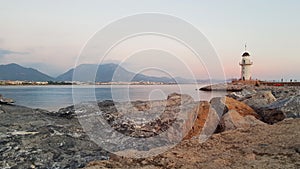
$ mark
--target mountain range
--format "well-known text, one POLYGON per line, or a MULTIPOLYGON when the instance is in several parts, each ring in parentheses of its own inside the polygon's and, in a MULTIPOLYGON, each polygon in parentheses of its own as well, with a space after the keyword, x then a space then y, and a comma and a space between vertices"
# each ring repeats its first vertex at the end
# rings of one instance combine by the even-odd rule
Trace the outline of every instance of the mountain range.
POLYGON ((191 82, 191 80, 186 79, 178 77, 174 78, 149 76, 142 74, 136 74, 125 69, 117 64, 110 63, 106 64, 97 65, 93 64, 82 64, 76 67, 71 69, 55 78, 50 76, 35 69, 31 68, 27 68, 14 63, 4 65, 0 65, 0 80, 5 80, 38 81, 70 81, 93 82, 110 82, 114 81, 118 82, 141 81, 160 82, 169 83, 173 83, 177 81, 179 83, 184 83, 191 82))
POLYGON ((136 74, 127 70, 124 68, 116 64, 110 63, 106 64, 97 65, 91 64, 82 64, 60 75, 56 78, 56 81, 79 81, 86 82, 90 81, 103 82, 121 82, 138 81, 142 81, 161 82, 170 83, 175 82, 175 80, 170 78, 164 77, 159 77, 149 76, 141 74, 136 74))
POLYGON ((27 81, 53 81, 56 79, 54 78, 49 76, 35 69, 31 68, 26 68, 17 64, 13 63, 12 64, 2 65, 0 65, 0 80, 14 80, 27 81))

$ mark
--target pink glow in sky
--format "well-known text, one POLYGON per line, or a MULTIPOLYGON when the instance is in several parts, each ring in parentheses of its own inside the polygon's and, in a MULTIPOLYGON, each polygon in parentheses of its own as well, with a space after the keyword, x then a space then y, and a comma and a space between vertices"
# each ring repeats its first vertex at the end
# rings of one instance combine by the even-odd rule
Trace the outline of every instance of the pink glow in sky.
MULTIPOLYGON (((178 17, 194 25, 205 35, 214 47, 220 58, 227 78, 238 78, 240 71, 239 63, 246 41, 254 64, 252 68, 253 78, 266 79, 300 79, 300 61, 299 56, 300 32, 300 10, 299 12, 300 2, 296 0, 288 0, 284 1, 274 0, 262 1, 258 0, 250 1, 243 0, 239 1, 230 0, 226 1, 187 1, 183 2, 178 0, 168 1, 142 1, 138 0, 124 1, 44 1, 34 0, 22 1, 9 0, 0 2, 0 64, 15 63, 35 68, 54 76, 64 72, 75 65, 76 59, 84 45, 94 33, 109 23, 122 17, 139 13, 150 12, 163 13, 178 17)), ((198 64, 193 65, 193 58, 184 58, 191 63, 191 68, 198 78, 206 78, 198 64)), ((137 64, 128 63, 127 67, 134 70, 144 65, 143 60, 136 59, 137 64)), ((185 76, 185 72, 172 67, 172 60, 170 65, 166 65, 166 68, 171 69, 180 76, 185 76)), ((119 61, 121 53, 111 59, 119 61)), ((144 57, 151 54, 145 53, 144 57)))

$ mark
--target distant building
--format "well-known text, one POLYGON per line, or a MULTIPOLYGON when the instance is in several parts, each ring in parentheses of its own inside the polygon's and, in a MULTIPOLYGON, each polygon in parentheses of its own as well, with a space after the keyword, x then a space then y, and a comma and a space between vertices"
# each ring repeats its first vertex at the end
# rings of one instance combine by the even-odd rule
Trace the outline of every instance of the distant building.
POLYGON ((251 66, 253 63, 250 58, 250 55, 248 51, 246 51, 246 44, 245 47, 245 51, 242 55, 242 61, 239 63, 241 67, 241 80, 251 80, 251 66))

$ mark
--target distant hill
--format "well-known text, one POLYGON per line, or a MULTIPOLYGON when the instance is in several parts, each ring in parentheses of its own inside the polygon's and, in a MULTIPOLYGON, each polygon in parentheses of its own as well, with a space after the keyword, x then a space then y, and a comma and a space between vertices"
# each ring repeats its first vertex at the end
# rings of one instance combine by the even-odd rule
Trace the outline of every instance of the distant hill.
POLYGON ((19 80, 26 81, 24 80, 33 81, 51 81, 55 79, 35 69, 31 68, 26 68, 14 63, 11 64, 4 65, 0 65, 0 80, 19 80))
MULTIPOLYGON (((47 75, 35 69, 31 68, 26 68, 17 64, 13 63, 12 64, 0 65, 0 80, 10 80, 33 81, 70 81, 93 82, 113 82, 111 81, 119 82, 124 82, 133 81, 138 82, 142 81, 171 83, 177 82, 178 83, 195 83, 195 80, 187 79, 179 77, 172 78, 166 77, 160 77, 150 76, 142 74, 136 74, 125 69, 117 64, 110 63, 98 65, 94 64, 82 64, 76 67, 75 69, 73 68, 55 78, 47 75), (76 73, 76 77, 72 78, 75 71, 76 73), (96 78, 94 76, 96 71, 96 78)), ((196 82, 201 83, 207 83, 212 81, 208 79, 206 80, 196 80, 196 82)))
POLYGON ((97 65, 91 64, 82 64, 78 66, 74 69, 74 68, 57 77, 55 80, 58 81, 79 81, 86 82, 90 81, 103 82, 120 81, 124 82, 133 81, 141 81, 162 82, 176 82, 173 79, 165 77, 159 77, 149 76, 141 74, 136 74, 125 69, 117 64, 110 63, 108 64, 97 65), (75 71, 76 76, 72 77, 75 71), (93 76, 96 75, 96 77, 93 76), (92 73, 95 72, 97 73, 92 73))

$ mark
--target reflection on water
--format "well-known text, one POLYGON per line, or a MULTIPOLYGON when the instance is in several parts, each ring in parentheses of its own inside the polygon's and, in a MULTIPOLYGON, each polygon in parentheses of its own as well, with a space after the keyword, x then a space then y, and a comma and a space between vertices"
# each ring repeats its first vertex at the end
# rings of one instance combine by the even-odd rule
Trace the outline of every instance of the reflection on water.
POLYGON ((215 92, 213 93, 196 90, 205 85, 204 84, 200 85, 192 84, 186 84, 182 85, 129 85, 131 86, 123 85, 112 85, 91 86, 93 85, 85 86, 74 86, 72 89, 72 86, 0 86, 0 94, 8 98, 13 98, 16 102, 16 104, 36 108, 41 108, 51 110, 57 110, 60 108, 68 106, 73 104, 73 96, 75 103, 82 102, 100 100, 98 101, 105 100, 123 101, 136 100, 157 100, 166 99, 168 94, 175 92, 180 93, 188 94, 194 98, 194 100, 208 100, 213 97, 222 96, 226 94, 225 92, 215 92))

